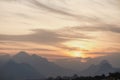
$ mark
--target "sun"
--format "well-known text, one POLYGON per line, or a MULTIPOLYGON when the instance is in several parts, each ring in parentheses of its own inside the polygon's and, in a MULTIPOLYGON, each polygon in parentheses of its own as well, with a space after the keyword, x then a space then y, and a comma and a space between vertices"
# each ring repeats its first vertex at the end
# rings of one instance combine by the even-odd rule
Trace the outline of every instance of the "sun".
POLYGON ((70 54, 74 57, 83 57, 83 53, 79 51, 75 51, 70 54))

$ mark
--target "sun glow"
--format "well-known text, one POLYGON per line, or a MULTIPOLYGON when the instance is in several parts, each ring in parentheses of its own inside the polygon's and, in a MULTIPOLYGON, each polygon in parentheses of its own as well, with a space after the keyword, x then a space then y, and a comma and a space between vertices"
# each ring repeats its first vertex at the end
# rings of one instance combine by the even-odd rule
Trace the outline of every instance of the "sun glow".
POLYGON ((73 51, 75 52, 71 52, 71 56, 76 57, 84 57, 82 52, 78 51, 73 51))

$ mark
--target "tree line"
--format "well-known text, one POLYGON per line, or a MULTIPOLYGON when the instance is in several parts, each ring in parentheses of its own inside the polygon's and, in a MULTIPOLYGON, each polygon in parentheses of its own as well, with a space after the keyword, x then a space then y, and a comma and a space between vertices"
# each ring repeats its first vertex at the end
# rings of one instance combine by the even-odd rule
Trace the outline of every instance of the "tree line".
POLYGON ((114 73, 110 73, 107 75, 101 74, 103 75, 90 76, 79 76, 76 74, 70 77, 71 76, 64 76, 50 77, 45 80, 120 80, 120 72, 116 72, 114 73))

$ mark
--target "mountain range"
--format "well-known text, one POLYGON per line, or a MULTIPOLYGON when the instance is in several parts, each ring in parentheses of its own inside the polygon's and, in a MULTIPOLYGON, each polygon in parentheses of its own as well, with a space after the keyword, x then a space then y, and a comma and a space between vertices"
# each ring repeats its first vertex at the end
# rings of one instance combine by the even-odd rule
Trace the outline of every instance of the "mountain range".
POLYGON ((101 61, 98 65, 95 65, 93 64, 86 69, 80 72, 79 71, 79 75, 84 76, 92 76, 104 74, 107 74, 111 72, 120 72, 120 68, 115 68, 106 60, 101 61))
POLYGON ((97 75, 106 74, 110 72, 117 72, 119 71, 120 73, 120 68, 115 68, 106 60, 101 61, 101 63, 97 64, 98 65, 93 64, 88 67, 87 69, 80 71, 76 71, 68 69, 67 69, 56 64, 47 60, 47 59, 35 54, 30 55, 29 53, 22 51, 13 56, 7 55, 0 55, 0 79, 5 80, 18 80, 35 79, 44 79, 46 77, 51 76, 55 77, 56 76, 69 76, 75 74, 77 74, 81 76, 92 76, 97 75))
POLYGON ((26 63, 30 65, 36 69, 38 71, 44 75, 49 76, 53 76, 62 75, 60 76, 66 75, 70 75, 70 73, 71 71, 67 69, 63 69, 65 68, 59 66, 54 63, 47 60, 47 59, 37 55, 36 54, 30 55, 28 53, 24 52, 19 52, 18 54, 12 57, 12 59, 18 63, 26 63))

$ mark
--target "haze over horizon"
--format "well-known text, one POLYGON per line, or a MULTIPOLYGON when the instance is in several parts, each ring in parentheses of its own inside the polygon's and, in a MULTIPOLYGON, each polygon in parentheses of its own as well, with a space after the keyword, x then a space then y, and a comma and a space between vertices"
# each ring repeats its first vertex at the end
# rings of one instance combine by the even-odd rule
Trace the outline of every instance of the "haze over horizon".
POLYGON ((31 54, 35 53, 46 58, 55 62, 63 61, 64 63, 66 60, 66 63, 71 61, 72 62, 85 62, 90 60, 88 59, 96 60, 100 60, 105 59, 109 60, 112 64, 118 67, 120 67, 119 59, 120 55, 120 5, 120 1, 118 0, 0 0, 0 54, 7 53, 11 55, 15 54, 21 51, 25 51, 31 54))

